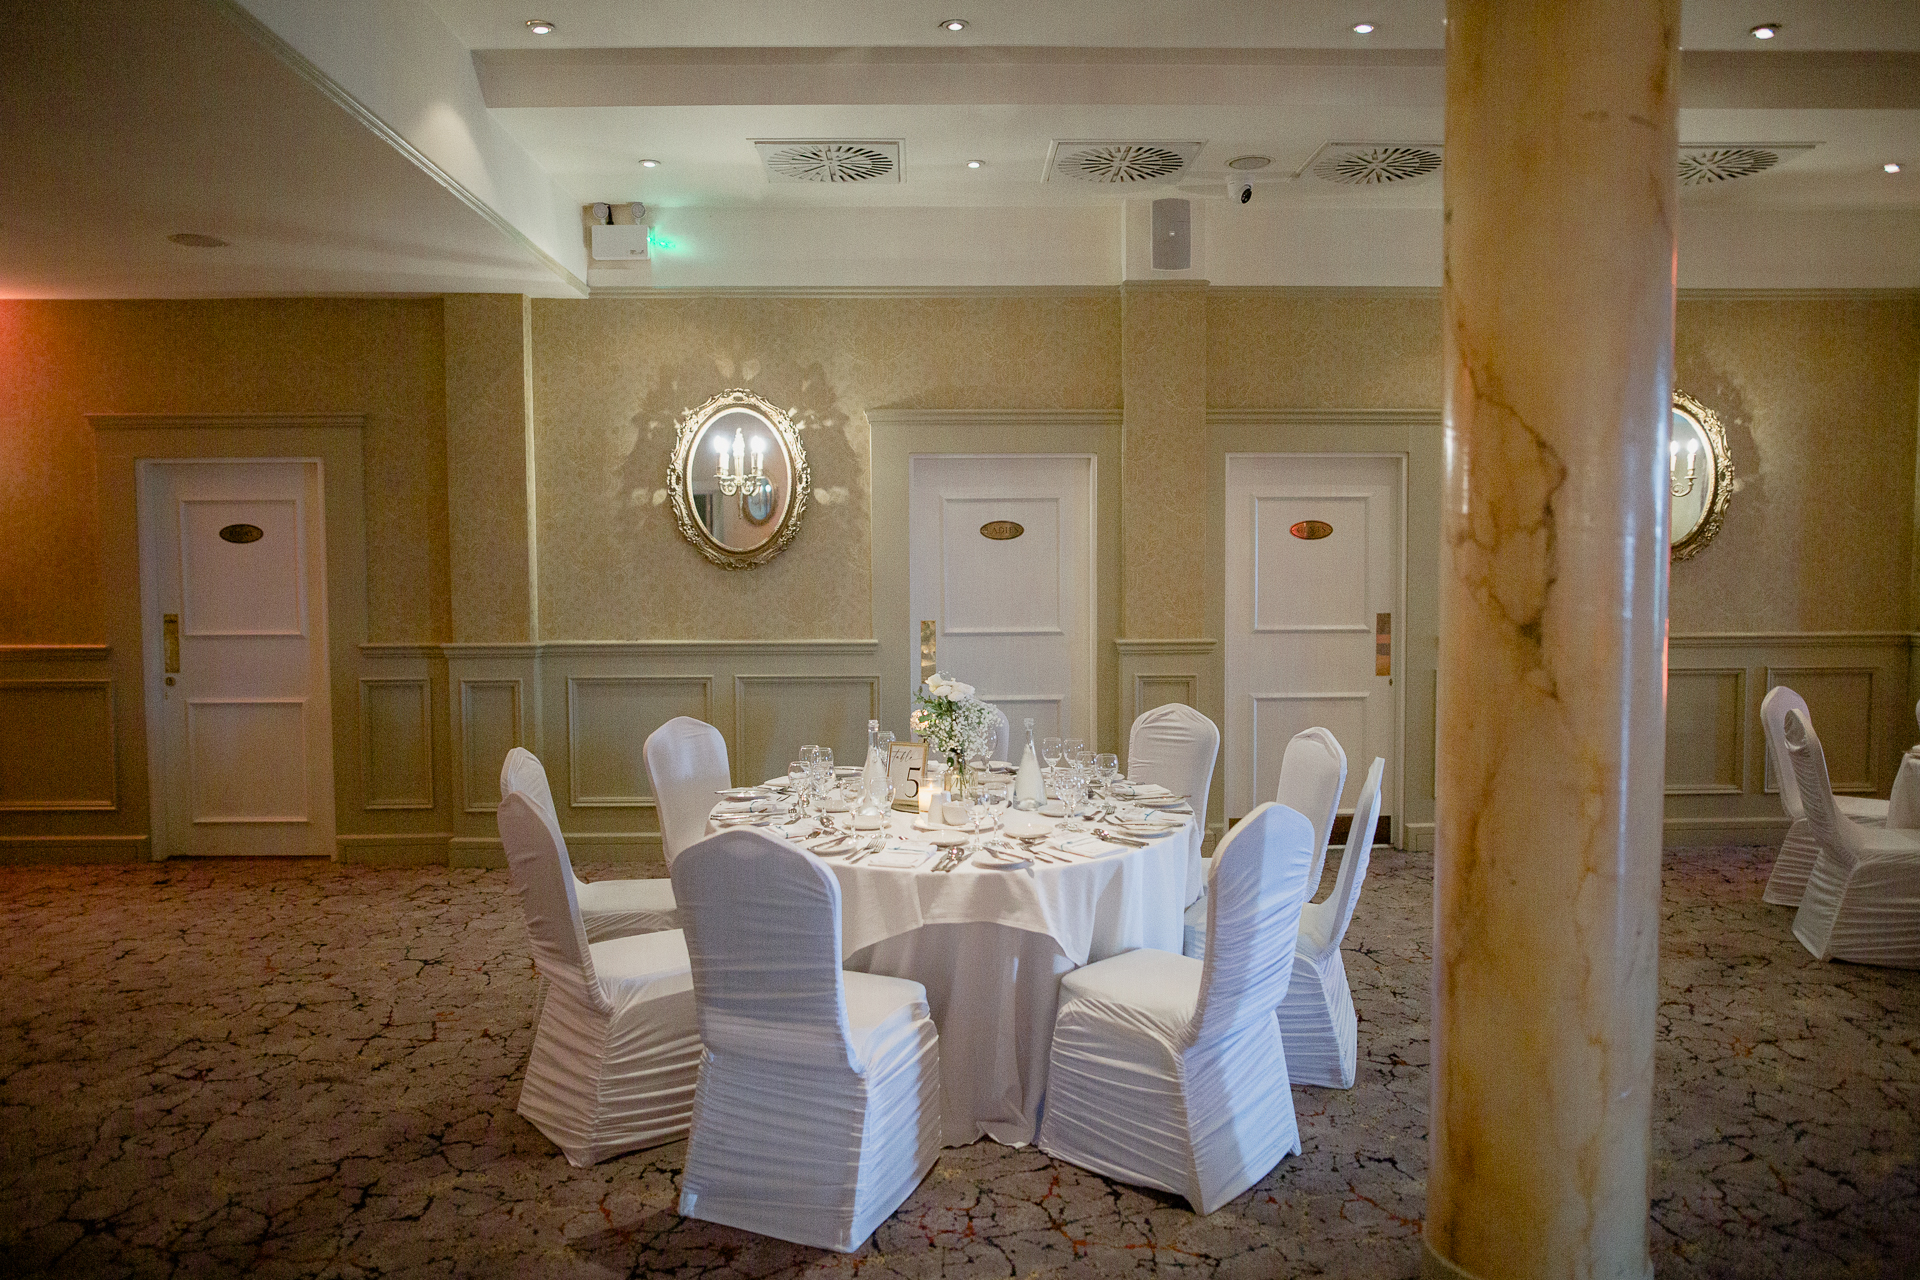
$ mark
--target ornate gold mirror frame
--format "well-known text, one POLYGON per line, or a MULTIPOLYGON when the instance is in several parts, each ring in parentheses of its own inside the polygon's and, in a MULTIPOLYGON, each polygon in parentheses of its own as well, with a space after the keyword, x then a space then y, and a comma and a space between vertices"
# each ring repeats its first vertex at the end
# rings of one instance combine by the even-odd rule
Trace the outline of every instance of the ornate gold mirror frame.
POLYGON ((1734 472, 1724 430, 1715 412, 1677 389, 1673 394, 1673 417, 1670 456, 1670 490, 1672 504, 1671 557, 1675 562, 1693 557, 1712 540, 1721 527, 1732 492, 1734 472), (1688 437, 1704 442, 1703 448, 1689 450, 1688 437))
POLYGON ((684 415, 679 423, 667 486, 680 531, 706 558, 725 569, 749 569, 772 560, 794 539, 810 494, 810 475, 803 445, 788 415, 763 398, 742 388, 724 391, 684 415))

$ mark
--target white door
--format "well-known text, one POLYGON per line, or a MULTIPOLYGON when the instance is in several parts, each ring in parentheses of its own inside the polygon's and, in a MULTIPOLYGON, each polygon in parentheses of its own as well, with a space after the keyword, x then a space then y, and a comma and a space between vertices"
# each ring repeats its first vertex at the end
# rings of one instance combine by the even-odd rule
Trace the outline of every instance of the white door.
POLYGON ((323 512, 319 460, 141 462, 143 622, 156 836, 163 855, 332 855, 334 844, 332 749, 327 667, 323 512))
POLYGON ((1095 741, 1095 458, 1084 455, 918 455, 910 461, 911 688, 920 683, 920 622, 934 620, 938 669, 976 687, 982 699, 999 706, 1010 719, 1016 752, 1024 742, 1022 720, 1032 717, 1035 737, 1070 736, 1095 741))
POLYGON ((1260 455, 1228 455, 1226 487, 1226 796, 1230 820, 1274 796, 1284 750, 1295 733, 1318 724, 1332 730, 1349 758, 1343 809, 1351 808, 1373 757, 1384 757, 1383 816, 1399 812, 1401 700, 1395 676, 1399 654, 1394 621, 1401 616, 1404 459, 1399 455, 1260 455))

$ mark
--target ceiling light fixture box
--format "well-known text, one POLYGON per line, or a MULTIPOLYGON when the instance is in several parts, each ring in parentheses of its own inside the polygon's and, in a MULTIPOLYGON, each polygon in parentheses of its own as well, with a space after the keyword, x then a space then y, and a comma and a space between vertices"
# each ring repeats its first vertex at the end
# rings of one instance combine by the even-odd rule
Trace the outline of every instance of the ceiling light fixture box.
POLYGON ((590 226, 591 238, 591 257, 598 261, 633 261, 649 259, 649 225, 641 224, 597 225, 590 226))

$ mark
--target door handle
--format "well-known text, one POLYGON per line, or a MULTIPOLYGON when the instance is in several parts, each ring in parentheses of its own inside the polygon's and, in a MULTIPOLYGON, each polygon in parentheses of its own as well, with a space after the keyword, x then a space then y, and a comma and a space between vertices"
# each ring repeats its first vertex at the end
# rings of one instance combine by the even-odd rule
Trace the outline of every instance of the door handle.
POLYGON ((1376 676, 1392 678, 1392 625, 1390 613, 1378 613, 1376 620, 1376 676))
POLYGON ((177 674, 180 670, 179 619, 177 614, 164 614, 163 622, 164 671, 168 674, 177 674))

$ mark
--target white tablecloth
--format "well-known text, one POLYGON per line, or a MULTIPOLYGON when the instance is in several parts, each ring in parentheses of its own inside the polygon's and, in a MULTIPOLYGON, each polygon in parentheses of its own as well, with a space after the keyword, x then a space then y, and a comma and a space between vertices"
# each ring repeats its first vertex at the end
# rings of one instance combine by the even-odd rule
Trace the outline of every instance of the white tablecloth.
POLYGON ((1920 828, 1920 752, 1911 750, 1904 755, 1889 797, 1889 809, 1885 824, 1889 828, 1920 828))
MULTIPOLYGON (((842 886, 843 960, 849 969, 913 979, 924 984, 940 1036, 945 1144, 964 1145, 984 1136, 1010 1144, 1030 1143, 1037 1128, 1061 975, 1080 965, 1144 947, 1180 953, 1190 837, 1184 824, 1142 849, 1127 849, 1063 865, 1036 861, 1030 868, 997 870, 966 863, 950 873, 934 873, 932 855, 917 869, 848 865, 835 856, 825 858, 842 886)), ((904 838, 925 840, 911 829, 911 815, 895 813, 892 830, 904 838)))

